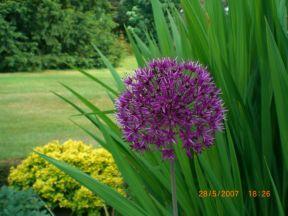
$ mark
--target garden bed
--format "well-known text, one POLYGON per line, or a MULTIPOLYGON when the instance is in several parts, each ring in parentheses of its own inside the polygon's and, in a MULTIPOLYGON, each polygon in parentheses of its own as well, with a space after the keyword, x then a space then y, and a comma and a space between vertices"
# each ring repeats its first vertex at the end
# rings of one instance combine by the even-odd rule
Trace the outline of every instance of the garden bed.
POLYGON ((14 166, 18 165, 21 161, 23 159, 19 158, 14 158, 16 159, 0 160, 0 187, 4 185, 7 185, 7 180, 9 173, 11 167, 14 166))

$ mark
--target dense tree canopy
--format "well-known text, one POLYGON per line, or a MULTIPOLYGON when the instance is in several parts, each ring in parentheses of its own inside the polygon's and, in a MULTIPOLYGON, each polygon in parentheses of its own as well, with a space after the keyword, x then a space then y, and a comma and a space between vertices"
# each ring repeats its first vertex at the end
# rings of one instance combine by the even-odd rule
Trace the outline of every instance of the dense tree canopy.
POLYGON ((96 67, 101 65, 99 57, 97 53, 91 44, 94 44, 101 49, 108 58, 114 63, 118 61, 120 54, 119 44, 114 36, 111 32, 116 25, 112 19, 110 3, 105 0, 86 0, 82 1, 64 0, 7 0, 0 3, 0 41, 1 45, 0 52, 0 71, 11 71, 36 70, 49 68, 65 68, 69 65, 73 65, 81 67, 96 67))
MULTIPOLYGON (((143 30, 149 29, 150 33, 155 34, 153 19, 152 8, 150 0, 72 0, 0 0, 0 72, 15 71, 28 71, 46 69, 57 69, 66 68, 70 65, 86 68, 102 66, 99 56, 92 45, 93 44, 100 48, 103 52, 110 60, 114 64, 118 62, 122 49, 116 35, 122 34, 125 31, 124 26, 130 28, 144 40, 143 30)), ((179 6, 179 0, 162 0, 163 6, 168 8, 171 4, 179 6)))

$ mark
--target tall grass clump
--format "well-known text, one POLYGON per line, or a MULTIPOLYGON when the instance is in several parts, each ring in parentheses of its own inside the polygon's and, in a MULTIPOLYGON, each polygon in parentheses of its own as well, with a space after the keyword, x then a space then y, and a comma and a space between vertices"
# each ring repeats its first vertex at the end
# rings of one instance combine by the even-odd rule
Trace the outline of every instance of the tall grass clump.
MULTIPOLYGON (((208 67, 217 85, 222 91, 222 97, 228 111, 224 132, 216 134, 215 146, 192 159, 182 156, 186 153, 176 144, 175 151, 178 159, 175 165, 179 215, 285 215, 288 209, 288 111, 288 72, 287 2, 280 0, 229 0, 224 4, 222 0, 181 0, 182 11, 172 8, 164 12, 158 0, 152 0, 157 37, 153 38, 148 32, 146 43, 130 30, 129 35, 139 66, 144 66, 150 60, 161 57, 173 57, 179 60, 196 60, 208 67)), ((103 136, 98 138, 94 132, 83 129, 112 154, 126 183, 129 196, 124 197, 73 167, 43 155, 42 156, 100 196, 118 212, 123 215, 171 215, 171 192, 169 180, 169 164, 161 159, 161 155, 157 152, 138 153, 131 150, 128 143, 123 140, 121 131, 110 115, 114 110, 102 111, 73 89, 63 85, 82 102, 85 108, 59 95, 57 95, 74 107, 94 124, 103 136)), ((101 56, 113 75, 117 88, 112 88, 86 72, 81 72, 107 89, 110 99, 115 100, 125 88, 118 74, 103 55, 101 56)))

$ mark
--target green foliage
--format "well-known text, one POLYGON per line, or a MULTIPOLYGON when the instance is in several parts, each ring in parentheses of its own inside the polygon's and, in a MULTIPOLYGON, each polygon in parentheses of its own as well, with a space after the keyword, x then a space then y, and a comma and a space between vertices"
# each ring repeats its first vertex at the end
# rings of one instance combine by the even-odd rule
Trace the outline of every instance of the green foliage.
POLYGON ((0 53, 0 71, 4 72, 11 71, 18 71, 65 68, 71 65, 88 68, 101 66, 99 56, 91 44, 93 44, 104 50, 109 59, 113 64, 117 63, 120 57, 121 51, 119 43, 111 31, 116 25, 109 14, 110 6, 105 0, 99 1, 81 1, 81 4, 74 1, 44 0, 29 0, 25 1, 15 0, 8 0, 0 3, 0 40, 1 44, 0 53))
MULTIPOLYGON (((213 172, 206 176, 206 180, 201 183, 200 188, 206 187, 213 189, 217 185, 221 188, 236 188, 241 189, 243 195, 228 205, 217 209, 218 212, 223 211, 231 214, 233 208, 240 214, 244 214, 243 209, 249 214, 272 214, 277 210, 279 215, 288 210, 287 202, 288 196, 287 192, 288 186, 287 176, 288 172, 287 112, 288 106, 283 96, 288 92, 287 58, 288 54, 287 39, 287 5, 282 1, 267 0, 263 1, 239 1, 233 0, 226 2, 229 9, 228 13, 225 13, 222 1, 190 1, 182 0, 184 15, 172 10, 168 22, 164 22, 160 4, 156 1, 152 1, 154 9, 158 46, 154 43, 152 39, 148 39, 147 45, 140 43, 138 38, 134 35, 134 48, 137 52, 138 63, 142 65, 148 60, 156 57, 165 56, 176 57, 180 59, 195 59, 208 66, 222 91, 228 112, 226 128, 226 133, 217 138, 216 145, 220 152, 216 154, 206 154, 210 161, 202 168, 205 174, 213 166, 213 172), (263 200, 251 200, 247 192, 252 189, 259 191, 270 189, 275 199, 263 200), (226 146, 235 150, 235 154, 230 150, 226 152, 217 146, 226 146), (223 174, 228 179, 222 179, 223 174), (232 157, 232 163, 228 164, 232 157), (226 208, 231 205, 231 209, 226 208)), ((210 206, 219 205, 215 199, 208 202, 210 206)))
MULTIPOLYGON (((138 34, 141 38, 145 40, 145 34, 143 34, 143 30, 148 29, 152 35, 155 35, 153 15, 152 6, 150 0, 123 0, 119 2, 118 8, 116 13, 116 17, 115 21, 120 25, 120 28, 124 29, 124 25, 138 34)), ((175 6, 179 6, 179 0, 162 0, 163 4, 163 9, 165 10, 169 8, 169 6, 173 5, 175 6)))
POLYGON ((101 16, 103 12, 104 13, 108 13, 111 12, 112 8, 112 7, 109 1, 105 0, 84 0, 80 1, 70 0, 59 0, 63 8, 72 8, 83 11, 94 11, 96 15, 101 16))
MULTIPOLYGON (((167 56, 199 61, 208 67, 222 91, 226 106, 228 110, 224 133, 217 134, 215 146, 190 160, 179 146, 176 146, 177 159, 176 166, 177 196, 180 215, 284 215, 288 210, 287 178, 288 174, 288 111, 287 96, 288 89, 287 2, 278 0, 242 0, 228 0, 229 13, 225 12, 222 0, 181 0, 184 15, 172 8, 168 14, 168 22, 158 0, 152 1, 157 38, 147 38, 147 45, 135 34, 129 34, 138 63, 141 67, 150 59, 167 56), (222 196, 222 190, 227 191, 235 190, 233 197, 222 196), (212 193, 207 192, 206 197, 199 197, 199 190, 216 191, 212 193), (256 190, 256 198, 249 196, 249 190, 256 190), (271 196, 267 196, 263 191, 270 191, 271 196)), ((131 200, 129 207, 122 208, 117 203, 112 206, 123 215, 135 215, 135 210, 140 215, 171 215, 171 192, 169 180, 169 167, 156 152, 145 153, 140 155, 129 148, 129 144, 122 140, 121 132, 110 116, 72 89, 65 87, 83 104, 85 108, 60 95, 60 97, 74 107, 102 132, 103 138, 81 127, 113 155, 116 163, 128 187, 131 200)), ((127 199, 113 193, 97 182, 88 181, 88 177, 83 173, 58 161, 41 155, 107 201, 119 199, 127 206, 127 199)))
MULTIPOLYGON (((37 154, 33 153, 15 168, 11 167, 11 172, 8 179, 9 184, 14 187, 21 189, 33 188, 42 199, 46 201, 47 204, 53 208, 57 207, 68 208, 79 215, 86 213, 95 214, 103 208, 105 204, 100 198, 94 195, 88 190, 85 187, 81 186, 74 180, 42 159, 37 154)), ((97 179, 98 181, 108 185, 113 188, 119 193, 124 195, 123 181, 115 164, 112 157, 108 152, 101 148, 95 149, 91 146, 85 145, 83 142, 70 140, 61 145, 58 141, 51 142, 43 147, 34 148, 36 152, 39 152, 69 163, 80 168, 86 173, 97 179)))
POLYGON ((35 193, 31 189, 23 191, 18 191, 10 187, 3 186, 0 190, 0 215, 3 216, 28 216, 26 215, 33 216, 46 216, 50 215, 45 207, 45 203, 39 199, 35 193))

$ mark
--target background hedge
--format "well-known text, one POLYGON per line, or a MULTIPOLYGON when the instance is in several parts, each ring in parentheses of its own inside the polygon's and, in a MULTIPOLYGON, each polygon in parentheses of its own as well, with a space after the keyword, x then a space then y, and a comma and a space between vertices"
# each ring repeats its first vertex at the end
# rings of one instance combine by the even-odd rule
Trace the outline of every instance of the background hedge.
POLYGON ((67 68, 68 63, 69 64, 84 68, 97 67, 101 66, 101 62, 97 53, 91 44, 95 44, 115 65, 118 61, 121 53, 121 47, 116 37, 112 32, 116 25, 112 18, 111 9, 111 4, 106 0, 86 0, 82 1, 64 0, 1 0, 0 5, 0 72, 15 71, 27 71, 46 69, 58 69, 67 68))
MULTIPOLYGON (((123 46, 119 42, 119 36, 125 34, 125 27, 131 29, 138 34, 140 38, 145 40, 144 30, 148 29, 151 34, 155 36, 152 8, 150 0, 123 0, 119 1, 115 0, 51 0, 0 0, 0 72, 27 71, 38 71, 44 69, 64 69, 71 65, 83 68, 90 68, 103 66, 99 56, 91 44, 95 44, 114 65, 117 64, 123 50, 123 46)), ((164 11, 172 5, 180 8, 180 0, 162 0, 164 11)))

